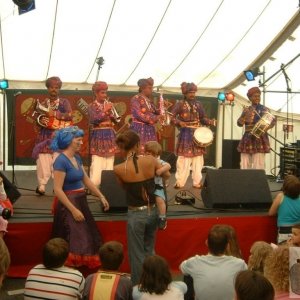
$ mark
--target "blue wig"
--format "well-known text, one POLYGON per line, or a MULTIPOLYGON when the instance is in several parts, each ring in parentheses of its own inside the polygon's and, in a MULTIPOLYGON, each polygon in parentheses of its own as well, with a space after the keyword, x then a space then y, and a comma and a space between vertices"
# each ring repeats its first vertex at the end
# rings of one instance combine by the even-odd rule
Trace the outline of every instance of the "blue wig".
POLYGON ((74 138, 83 137, 84 135, 84 131, 77 126, 70 126, 56 131, 55 134, 54 138, 52 140, 50 147, 53 151, 63 150, 67 148, 71 143, 74 138))

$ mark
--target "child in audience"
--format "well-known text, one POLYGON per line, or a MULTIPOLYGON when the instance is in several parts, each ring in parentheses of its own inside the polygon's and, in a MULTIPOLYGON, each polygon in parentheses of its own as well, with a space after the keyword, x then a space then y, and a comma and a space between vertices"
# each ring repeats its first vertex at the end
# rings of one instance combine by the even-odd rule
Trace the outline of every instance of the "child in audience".
POLYGON ((242 258, 242 254, 239 245, 236 232, 234 228, 230 225, 226 225, 220 225, 221 227, 225 232, 228 238, 228 246, 225 252, 225 255, 228 255, 233 256, 238 258, 242 258))
POLYGON ((275 290, 275 299, 288 299, 289 293, 289 273, 290 275, 289 266, 289 246, 278 246, 278 248, 273 250, 270 254, 265 260, 264 275, 271 283, 275 290))
POLYGON ((248 269, 254 271, 258 272, 262 274, 264 273, 264 269, 265 261, 268 256, 273 250, 272 246, 268 243, 263 241, 255 241, 251 247, 250 251, 250 255, 248 261, 248 269))
POLYGON ((10 263, 10 254, 6 245, 3 239, 0 239, 0 289, 2 285, 2 283, 8 270, 10 263))
POLYGON ((254 271, 249 270, 245 270, 238 273, 235 279, 235 291, 236 293, 235 300, 273 300, 274 298, 275 292, 273 287, 269 280, 262 275, 254 271))
POLYGON ((4 188, 3 179, 0 175, 0 238, 3 238, 6 233, 7 233, 7 229, 8 223, 7 219, 9 219, 12 213, 12 205, 8 198, 4 188))
POLYGON ((107 242, 100 247, 99 254, 100 259, 102 264, 101 269, 96 273, 89 275, 86 279, 83 295, 83 300, 105 299, 128 300, 132 300, 132 283, 129 274, 121 273, 118 271, 123 261, 124 257, 123 246, 120 242, 115 241, 107 242))
POLYGON ((53 238, 47 242, 43 248, 43 264, 40 264, 31 269, 26 280, 24 294, 24 299, 58 299, 62 300, 73 299, 81 299, 85 281, 83 275, 77 270, 64 266, 69 253, 69 245, 63 238, 53 238))
POLYGON ((187 287, 185 283, 180 281, 172 281, 172 277, 167 261, 163 257, 156 255, 152 255, 145 258, 143 265, 142 274, 140 279, 140 283, 133 288, 133 300, 139 300, 146 299, 148 300, 153 299, 176 300, 184 300, 184 295, 187 291, 187 287))
POLYGON ((157 159, 161 163, 162 167, 156 171, 155 183, 156 189, 154 193, 156 196, 156 203, 159 213, 158 228, 162 230, 166 229, 167 225, 166 212, 166 200, 165 187, 163 181, 168 179, 171 176, 169 171, 171 168, 170 164, 160 159, 160 156, 162 152, 162 147, 158 142, 154 141, 150 141, 145 144, 145 152, 147 155, 151 155, 157 159))
POLYGON ((291 237, 292 231, 292 225, 299 223, 300 217, 300 180, 296 176, 292 175, 287 175, 284 180, 282 190, 275 198, 269 210, 269 215, 272 216, 278 215, 277 216, 278 237, 277 242, 279 244, 287 240, 291 237))
POLYGON ((288 244, 289 246, 300 247, 300 224, 296 224, 292 226, 292 234, 290 240, 288 240, 288 244))

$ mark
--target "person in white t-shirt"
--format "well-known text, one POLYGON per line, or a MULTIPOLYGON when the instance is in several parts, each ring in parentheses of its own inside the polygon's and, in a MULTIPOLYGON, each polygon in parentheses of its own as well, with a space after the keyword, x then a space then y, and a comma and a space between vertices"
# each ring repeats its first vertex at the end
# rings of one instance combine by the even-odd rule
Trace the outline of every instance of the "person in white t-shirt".
POLYGON ((183 300, 185 294, 187 290, 187 286, 184 282, 176 281, 172 281, 172 277, 167 261, 163 257, 156 255, 152 255, 146 257, 143 264, 142 274, 138 285, 134 286, 133 291, 133 300, 149 300, 153 299, 170 300, 183 300))
POLYGON ((214 225, 210 230, 208 236, 207 243, 209 251, 208 255, 196 255, 182 262, 179 268, 184 275, 189 275, 193 278, 194 291, 196 300, 232 300, 234 297, 234 279, 237 273, 242 270, 246 270, 247 266, 244 260, 231 256, 225 255, 226 248, 228 247, 228 236, 222 225, 214 225))

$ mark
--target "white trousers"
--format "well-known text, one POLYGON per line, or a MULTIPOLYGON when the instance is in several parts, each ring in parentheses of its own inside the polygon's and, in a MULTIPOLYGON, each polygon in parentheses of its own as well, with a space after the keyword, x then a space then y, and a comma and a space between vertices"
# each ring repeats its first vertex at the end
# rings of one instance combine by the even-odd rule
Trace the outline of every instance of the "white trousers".
POLYGON ((202 177, 202 173, 201 173, 204 163, 203 155, 199 155, 201 156, 190 157, 178 156, 176 167, 176 171, 175 176, 176 180, 176 184, 182 187, 184 186, 189 176, 190 172, 191 169, 192 171, 192 175, 193 185, 199 185, 201 181, 202 177))
POLYGON ((40 153, 36 162, 37 178, 38 182, 38 186, 45 186, 48 182, 51 176, 52 178, 53 176, 53 163, 59 154, 60 153, 56 152, 52 154, 46 153, 40 153))
POLYGON ((102 170, 113 170, 114 160, 114 156, 105 157, 101 157, 96 155, 92 155, 92 159, 90 171, 90 178, 93 183, 97 186, 99 186, 101 183, 101 176, 102 170))
POLYGON ((257 153, 251 154, 245 153, 241 153, 241 157, 240 166, 241 169, 265 169, 265 153, 257 153))

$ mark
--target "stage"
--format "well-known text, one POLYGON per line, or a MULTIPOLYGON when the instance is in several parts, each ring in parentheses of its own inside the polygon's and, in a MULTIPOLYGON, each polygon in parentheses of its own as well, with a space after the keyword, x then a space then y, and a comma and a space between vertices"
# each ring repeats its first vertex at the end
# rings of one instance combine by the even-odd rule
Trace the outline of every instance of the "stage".
MULTIPOLYGON (((224 209, 209 209, 204 206, 199 189, 194 189, 190 180, 184 190, 175 190, 173 187, 175 180, 173 173, 167 188, 168 196, 168 225, 166 230, 157 232, 156 253, 163 256, 168 260, 173 272, 178 272, 178 266, 185 259, 193 255, 207 253, 205 242, 209 228, 214 224, 230 224, 236 229, 239 242, 245 261, 249 255, 249 250, 254 241, 261 240, 272 242, 276 242, 276 218, 267 216, 267 209, 244 209, 240 208, 224 209), (175 203, 178 197, 194 198, 195 202, 185 205, 175 203)), ((15 185, 22 195, 14 204, 14 215, 9 221, 8 232, 4 238, 11 253, 11 266, 8 273, 8 277, 26 277, 29 270, 35 265, 41 262, 41 249, 51 235, 52 221, 51 207, 53 198, 53 191, 52 182, 48 184, 45 196, 40 196, 35 193, 36 185, 35 171, 16 171, 14 181, 11 172, 3 172, 15 185)), ((88 202, 104 241, 117 240, 125 245, 126 257, 121 270, 129 273, 126 242, 126 212, 103 212, 97 199, 89 194, 88 202)), ((268 178, 268 185, 273 198, 280 189, 282 184, 268 178)), ((120 186, 115 186, 112 190, 117 190, 120 186)))

